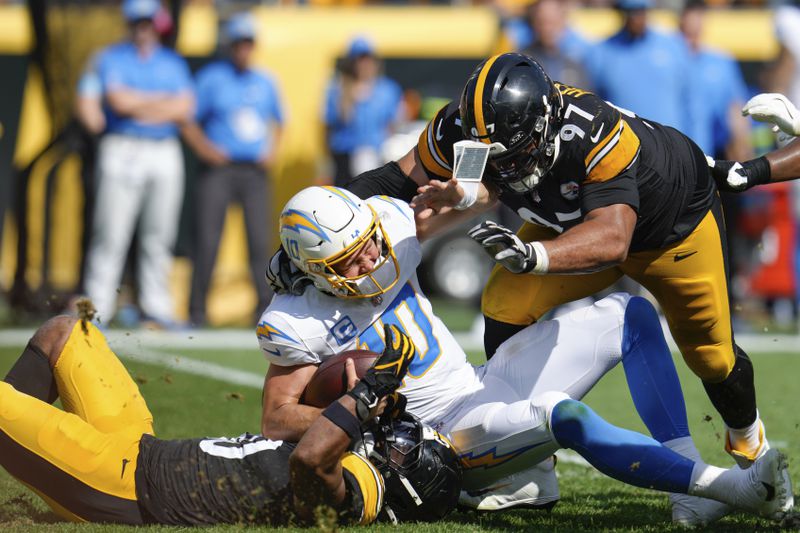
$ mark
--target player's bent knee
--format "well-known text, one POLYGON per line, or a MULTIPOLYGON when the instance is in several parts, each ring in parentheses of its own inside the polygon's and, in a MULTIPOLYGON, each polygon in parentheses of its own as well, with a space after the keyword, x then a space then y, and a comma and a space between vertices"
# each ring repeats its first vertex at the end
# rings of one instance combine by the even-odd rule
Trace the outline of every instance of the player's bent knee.
POLYGON ((730 375, 735 363, 735 359, 724 355, 720 355, 716 357, 704 358, 700 360, 694 359, 690 361, 690 357, 685 357, 687 364, 690 368, 702 381, 710 383, 719 383, 723 381, 730 375))
POLYGON ((77 321, 76 318, 64 315, 60 315, 47 320, 36 332, 33 336, 30 342, 45 354, 50 361, 51 367, 54 367, 77 321))
POLYGON ((550 418, 550 428, 555 439, 561 447, 570 448, 573 443, 581 441, 585 432, 585 422, 591 411, 589 407, 580 401, 574 400, 568 398, 559 402, 553 409, 550 418))
POLYGON ((545 410, 548 423, 551 420, 553 411, 557 405, 566 400, 571 400, 570 396, 566 393, 561 391, 549 391, 535 396, 531 400, 531 404, 539 407, 543 407, 545 410))
POLYGON ((632 296, 628 301, 625 311, 624 318, 625 327, 636 330, 650 332, 656 331, 661 335, 661 327, 659 317, 655 308, 651 302, 644 298, 639 296, 632 296))

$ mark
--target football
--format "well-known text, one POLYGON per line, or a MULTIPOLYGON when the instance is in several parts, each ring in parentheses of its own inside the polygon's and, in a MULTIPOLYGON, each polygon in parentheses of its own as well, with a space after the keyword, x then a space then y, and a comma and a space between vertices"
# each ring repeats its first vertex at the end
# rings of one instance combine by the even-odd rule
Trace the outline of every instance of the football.
POLYGON ((301 403, 315 407, 326 407, 347 392, 347 378, 345 370, 345 362, 348 358, 353 359, 357 376, 361 379, 379 355, 368 350, 351 350, 331 357, 324 361, 318 368, 308 384, 301 399, 301 403))

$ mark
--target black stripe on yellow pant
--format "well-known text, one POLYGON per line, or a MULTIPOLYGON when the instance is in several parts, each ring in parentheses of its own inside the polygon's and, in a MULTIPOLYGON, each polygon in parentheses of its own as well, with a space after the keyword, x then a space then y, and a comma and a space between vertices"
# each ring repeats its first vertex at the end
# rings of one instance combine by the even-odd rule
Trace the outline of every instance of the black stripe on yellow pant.
POLYGON ((63 411, 17 391, 9 384, 0 381, 0 463, 13 476, 45 497, 45 501, 54 501, 53 511, 68 520, 138 524, 143 522, 135 496, 134 474, 138 452, 138 436, 123 432, 112 435, 101 433, 75 415, 63 411))
MULTIPOLYGON (((486 316, 497 321, 517 325, 527 325, 538 320, 553 307, 592 295, 610 286, 625 273, 649 290, 659 302, 667 318, 671 332, 687 364, 701 379, 711 382, 722 381, 730 372, 734 363, 733 342, 727 282, 727 250, 721 234, 721 212, 718 199, 713 209, 708 212, 692 233, 679 243, 658 250, 632 253, 622 265, 593 273, 581 275, 515 275, 499 266, 495 266, 483 294, 482 309, 486 316)), ((526 242, 554 238, 557 233, 547 228, 525 223, 517 234, 526 242)))

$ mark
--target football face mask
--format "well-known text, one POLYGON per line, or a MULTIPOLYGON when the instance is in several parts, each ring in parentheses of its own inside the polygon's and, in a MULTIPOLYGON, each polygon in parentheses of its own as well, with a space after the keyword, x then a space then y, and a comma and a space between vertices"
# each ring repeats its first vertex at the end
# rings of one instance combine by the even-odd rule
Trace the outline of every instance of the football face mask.
POLYGON ((376 213, 368 206, 372 214, 372 222, 368 230, 354 241, 340 253, 324 259, 307 261, 309 271, 325 279, 331 291, 335 296, 346 299, 353 298, 371 298, 382 294, 388 291, 398 282, 400 275, 400 269, 399 264, 390 241, 376 213), (354 275, 339 274, 346 271, 351 262, 358 259, 359 255, 365 253, 370 246, 376 246, 378 255, 371 269, 365 272, 354 275))

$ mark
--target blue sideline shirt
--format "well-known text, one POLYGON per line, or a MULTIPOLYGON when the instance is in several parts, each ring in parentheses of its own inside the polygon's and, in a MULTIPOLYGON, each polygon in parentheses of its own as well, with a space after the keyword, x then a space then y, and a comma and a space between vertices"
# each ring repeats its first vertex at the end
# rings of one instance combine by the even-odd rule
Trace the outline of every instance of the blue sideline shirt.
MULTIPOLYGON (((180 56, 168 48, 157 46, 150 55, 143 57, 139 55, 135 46, 128 41, 107 47, 97 58, 96 70, 104 95, 116 88, 137 90, 146 93, 165 93, 176 94, 191 90, 191 76, 188 66, 180 56)), ((122 117, 113 112, 108 105, 104 105, 107 123, 107 132, 144 137, 154 139, 162 139, 177 135, 177 128, 173 123, 157 124, 146 124, 129 117, 122 117)))
POLYGON ((729 111, 732 104, 743 105, 747 99, 747 89, 738 65, 732 58, 722 53, 707 49, 701 49, 698 53, 692 54, 689 65, 693 89, 690 93, 690 110, 691 124, 686 132, 701 148, 707 154, 713 156, 718 155, 730 141, 731 130, 728 118, 729 111))
POLYGON ((244 162, 256 162, 269 155, 273 147, 273 139, 269 123, 283 124, 284 118, 277 84, 271 76, 257 69, 237 70, 230 61, 223 60, 211 63, 199 71, 196 78, 197 118, 210 141, 233 161, 244 162))
POLYGON ((634 39, 627 31, 623 30, 592 48, 587 54, 585 65, 598 95, 616 105, 634 112, 642 117, 685 131, 688 113, 686 99, 689 88, 688 50, 682 38, 675 34, 666 34, 649 28, 641 38, 634 39))
POLYGON ((379 150, 386 138, 390 124, 396 119, 402 96, 401 89, 397 83, 387 77, 379 77, 374 84, 372 92, 368 97, 355 103, 350 117, 346 119, 340 114, 341 84, 338 78, 333 81, 327 89, 324 113, 324 122, 329 128, 328 146, 332 152, 349 153, 360 147, 371 147, 379 150))

